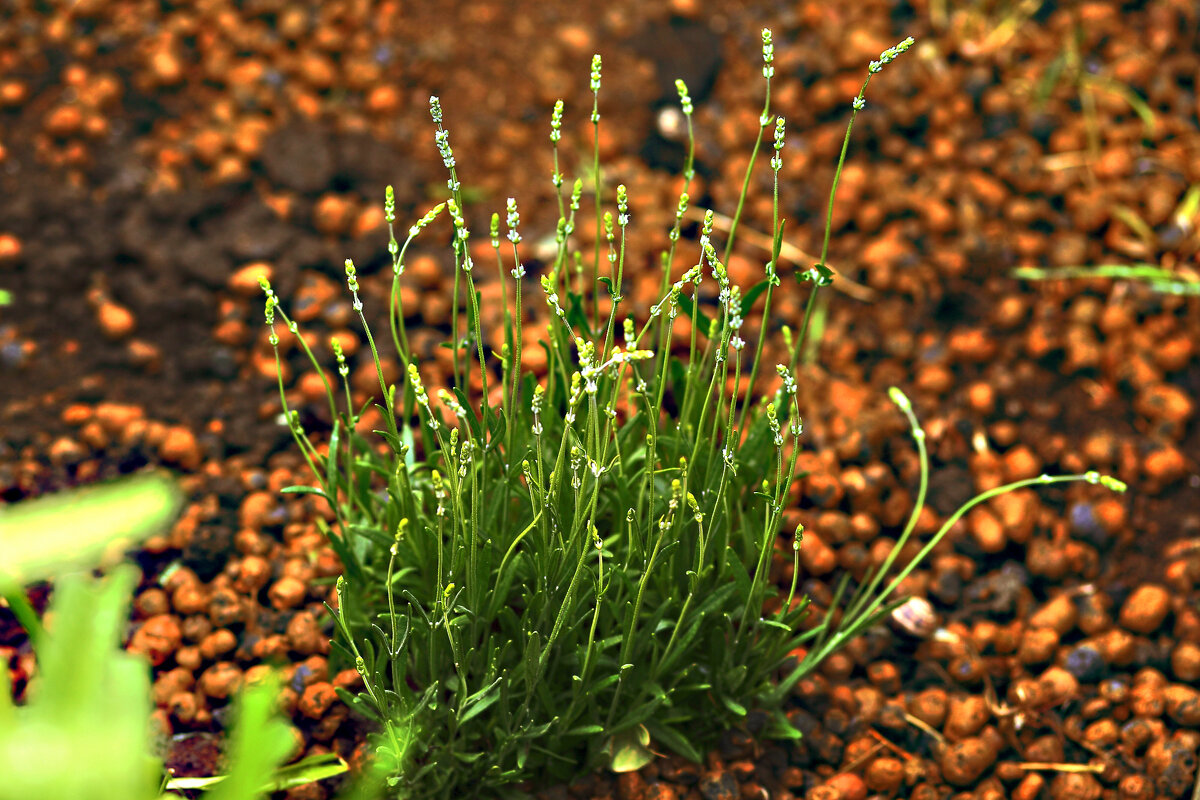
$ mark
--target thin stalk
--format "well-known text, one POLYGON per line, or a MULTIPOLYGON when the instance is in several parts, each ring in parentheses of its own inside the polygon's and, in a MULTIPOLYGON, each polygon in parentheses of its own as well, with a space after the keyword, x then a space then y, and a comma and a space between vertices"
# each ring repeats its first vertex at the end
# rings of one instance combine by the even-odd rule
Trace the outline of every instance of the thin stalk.
POLYGON ((771 271, 767 278, 773 282, 769 283, 765 294, 758 339, 751 365, 751 369, 748 381, 747 398, 743 403, 738 428, 744 430, 748 410, 751 404, 750 399, 753 395, 759 372, 761 359, 765 344, 766 334, 770 327, 770 309, 774 290, 778 282, 778 262, 782 241, 780 234, 779 207, 779 171, 777 168, 774 172, 773 195, 773 248, 770 267, 771 271))
POLYGON ((600 56, 593 57, 592 72, 593 107, 591 118, 593 125, 593 192, 595 208, 595 247, 592 282, 593 296, 593 330, 598 330, 600 323, 599 311, 600 307, 599 284, 601 249, 601 238, 603 229, 602 216, 601 187, 602 183, 599 152, 599 126, 600 116, 598 108, 598 96, 600 85, 600 56))
POLYGON ((9 608, 18 622, 25 631, 36 655, 44 639, 45 631, 25 591, 19 586, 14 584, 5 586, 0 593, 7 602, 9 608))
MULTIPOLYGON (((764 67, 764 72, 766 83, 763 109, 760 115, 758 131, 745 174, 735 213, 732 218, 722 260, 727 261, 732 251, 737 231, 748 193, 757 156, 763 137, 763 133, 771 121, 770 112, 771 76, 773 69, 767 60, 768 67, 764 67)), ((765 38, 764 56, 766 52, 766 47, 770 40, 765 38)))

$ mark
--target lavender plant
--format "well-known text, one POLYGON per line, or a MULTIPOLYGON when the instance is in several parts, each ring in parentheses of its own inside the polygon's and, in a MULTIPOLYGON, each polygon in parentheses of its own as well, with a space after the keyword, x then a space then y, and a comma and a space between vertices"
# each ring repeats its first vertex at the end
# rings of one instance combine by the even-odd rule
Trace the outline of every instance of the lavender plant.
MULTIPOLYGON (((365 408, 355 412, 345 357, 333 342, 345 411, 329 396, 334 422, 327 449, 318 451, 279 387, 285 413, 318 485, 289 488, 326 498, 337 518, 327 532, 346 569, 337 586, 335 650, 363 676, 363 691, 343 699, 379 726, 373 740, 377 762, 397 797, 454 797, 466 792, 519 795, 530 779, 565 780, 601 765, 635 770, 665 748, 698 761, 719 732, 741 724, 752 707, 770 713, 769 736, 798 736, 779 709, 790 687, 828 655, 890 611, 897 586, 918 561, 891 570, 914 528, 927 485, 924 435, 899 388, 891 396, 910 420, 923 464, 918 505, 885 565, 849 595, 844 610, 802 630, 809 600, 797 596, 795 577, 778 612, 764 614, 764 603, 775 595, 767 574, 793 484, 803 428, 794 373, 818 290, 834 278, 828 266, 829 218, 819 262, 794 276, 812 284, 808 309, 783 363, 763 365, 767 323, 750 346, 743 324, 761 298, 764 321, 781 278, 778 263, 784 235, 777 186, 785 149, 785 122, 769 110, 774 54, 770 30, 762 30, 765 100, 755 150, 773 127, 774 251, 758 284, 744 289, 731 281, 726 265, 757 158, 752 157, 721 255, 709 210, 695 246, 682 240, 695 152, 690 146, 658 300, 642 318, 625 312, 626 236, 634 204, 624 186, 605 187, 597 154, 591 167, 596 231, 589 276, 573 246, 584 181, 567 184, 557 155, 565 106, 554 105, 550 132, 558 210, 556 257, 538 281, 546 312, 546 373, 540 377, 522 369, 524 265, 518 204, 509 198, 503 219, 494 213, 489 232, 503 290, 504 342, 498 355, 486 353, 462 191, 439 100, 430 98, 436 144, 448 171, 447 198, 396 239, 394 195, 385 198, 394 277, 389 312, 391 338, 408 380, 388 386, 362 307, 355 264, 345 262, 346 278, 378 371, 385 454, 355 429, 365 408), (399 287, 410 245, 444 215, 449 219, 456 308, 467 310, 467 348, 454 343, 453 386, 428 387, 407 340, 399 287), (772 375, 770 393, 743 401, 726 387, 772 375), (692 317, 686 353, 671 354, 672 331, 681 312, 692 317), (698 288, 709 279, 717 286, 717 313, 709 319, 700 309, 698 288), (789 654, 801 646, 808 654, 785 675, 789 654)), ((880 55, 853 101, 837 175, 871 78, 913 44, 911 37, 880 55)), ((965 505, 923 549, 922 558, 971 505, 1019 486, 1085 478, 1066 476, 1010 484, 965 505)), ((264 282, 272 344, 276 317, 297 331, 264 282)), ((598 131, 601 61, 592 60, 592 123, 598 131)), ((691 139, 693 106, 684 83, 677 84, 691 139)), ((798 563, 803 531, 782 533, 798 563)), ((315 367, 320 363, 301 336, 296 337, 315 367)))

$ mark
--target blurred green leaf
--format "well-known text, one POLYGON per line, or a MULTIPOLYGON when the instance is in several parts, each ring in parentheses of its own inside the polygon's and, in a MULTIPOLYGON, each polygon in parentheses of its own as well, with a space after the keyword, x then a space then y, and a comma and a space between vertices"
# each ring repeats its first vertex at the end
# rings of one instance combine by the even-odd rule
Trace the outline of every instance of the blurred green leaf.
POLYGON ((164 473, 149 473, 106 484, 68 491, 16 504, 0 511, 0 587, 32 583, 65 572, 90 568, 118 557, 133 544, 166 527, 176 514, 183 499, 174 481, 164 473))

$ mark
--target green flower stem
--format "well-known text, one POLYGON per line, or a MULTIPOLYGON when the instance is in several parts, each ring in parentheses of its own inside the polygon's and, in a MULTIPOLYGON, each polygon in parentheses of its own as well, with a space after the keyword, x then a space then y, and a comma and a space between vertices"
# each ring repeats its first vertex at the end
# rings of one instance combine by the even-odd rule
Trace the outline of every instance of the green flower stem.
POLYGON ((600 116, 598 108, 598 97, 600 86, 600 55, 594 55, 592 62, 592 79, 593 107, 591 117, 593 128, 593 163, 592 167, 593 187, 593 194, 595 206, 595 249, 592 280, 593 298, 593 316, 592 329, 597 330, 600 324, 599 313, 600 303, 599 286, 602 228, 602 180, 599 153, 599 126, 600 116))
POLYGON ((808 297, 800 331, 790 355, 788 369, 791 374, 795 374, 799 356, 804 347, 806 340, 812 313, 816 303, 817 295, 821 287, 814 283, 808 297))
MULTIPOLYGON (((510 356, 502 360, 501 386, 516 386, 520 381, 514 379, 514 366, 511 360, 514 346, 514 331, 513 318, 509 309, 506 282, 504 276, 505 272, 498 239, 493 238, 493 248, 495 253, 502 305, 504 342, 510 356)), ((512 427, 512 406, 517 401, 515 395, 505 391, 502 395, 501 403, 506 429, 512 427)), ((506 438, 506 450, 511 450, 511 435, 506 438)), ((515 374, 519 376, 519 366, 515 374)))
MULTIPOLYGON (((894 400, 901 400, 898 405, 909 421, 913 438, 918 448, 920 471, 917 496, 911 513, 903 531, 889 552, 883 563, 859 595, 856 602, 847 607, 847 613, 852 619, 857 617, 864 603, 870 598, 875 598, 878 587, 886 574, 891 568, 914 531, 921 512, 924 508, 929 476, 928 456, 925 432, 918 422, 910 402, 900 394, 892 392, 894 400)), ((877 599, 880 603, 886 593, 877 599)))
POLYGON ((732 251, 738 226, 742 215, 757 157, 762 141, 764 132, 772 120, 770 113, 771 78, 766 76, 764 103, 759 122, 759 128, 746 170, 735 213, 732 218, 722 260, 727 261, 732 251))
POLYGON ((773 184, 773 245, 771 257, 769 280, 774 279, 769 283, 765 294, 758 339, 752 361, 748 383, 746 400, 744 401, 738 427, 745 428, 746 418, 756 384, 767 332, 770 326, 770 311, 774 290, 779 283, 777 276, 778 272, 778 263, 782 242, 779 214, 779 171, 775 169, 773 184))
MULTIPOLYGON (((522 353, 523 310, 522 305, 522 282, 518 277, 515 281, 514 325, 512 354, 513 364, 511 371, 512 389, 511 409, 518 407, 520 400, 522 353)), ((515 241, 512 246, 514 269, 518 269, 521 263, 515 241)), ((512 452, 511 431, 513 421, 509 420, 507 426, 510 430, 510 437, 507 449, 511 456, 512 452)))

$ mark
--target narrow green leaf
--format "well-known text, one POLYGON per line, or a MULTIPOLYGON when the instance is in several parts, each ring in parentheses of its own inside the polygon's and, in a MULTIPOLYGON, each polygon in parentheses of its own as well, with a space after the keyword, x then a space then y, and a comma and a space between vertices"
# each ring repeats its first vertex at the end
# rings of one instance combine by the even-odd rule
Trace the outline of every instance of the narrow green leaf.
POLYGON ((682 734, 674 728, 651 721, 646 725, 654 740, 661 743, 675 752, 695 763, 699 763, 703 760, 703 756, 697 748, 682 734))
POLYGON ((701 336, 706 337, 712 325, 712 320, 703 311, 696 308, 690 295, 681 292, 678 296, 678 302, 680 307, 687 316, 693 321, 693 325, 697 326, 697 333, 701 336))
POLYGON ((771 283, 770 279, 764 279, 756 284, 743 295, 740 304, 741 315, 744 317, 748 316, 756 300, 770 287, 771 283))
POLYGON ((329 501, 329 499, 324 490, 318 487, 299 485, 293 485, 281 489, 279 493, 286 494, 310 494, 319 496, 329 501))

